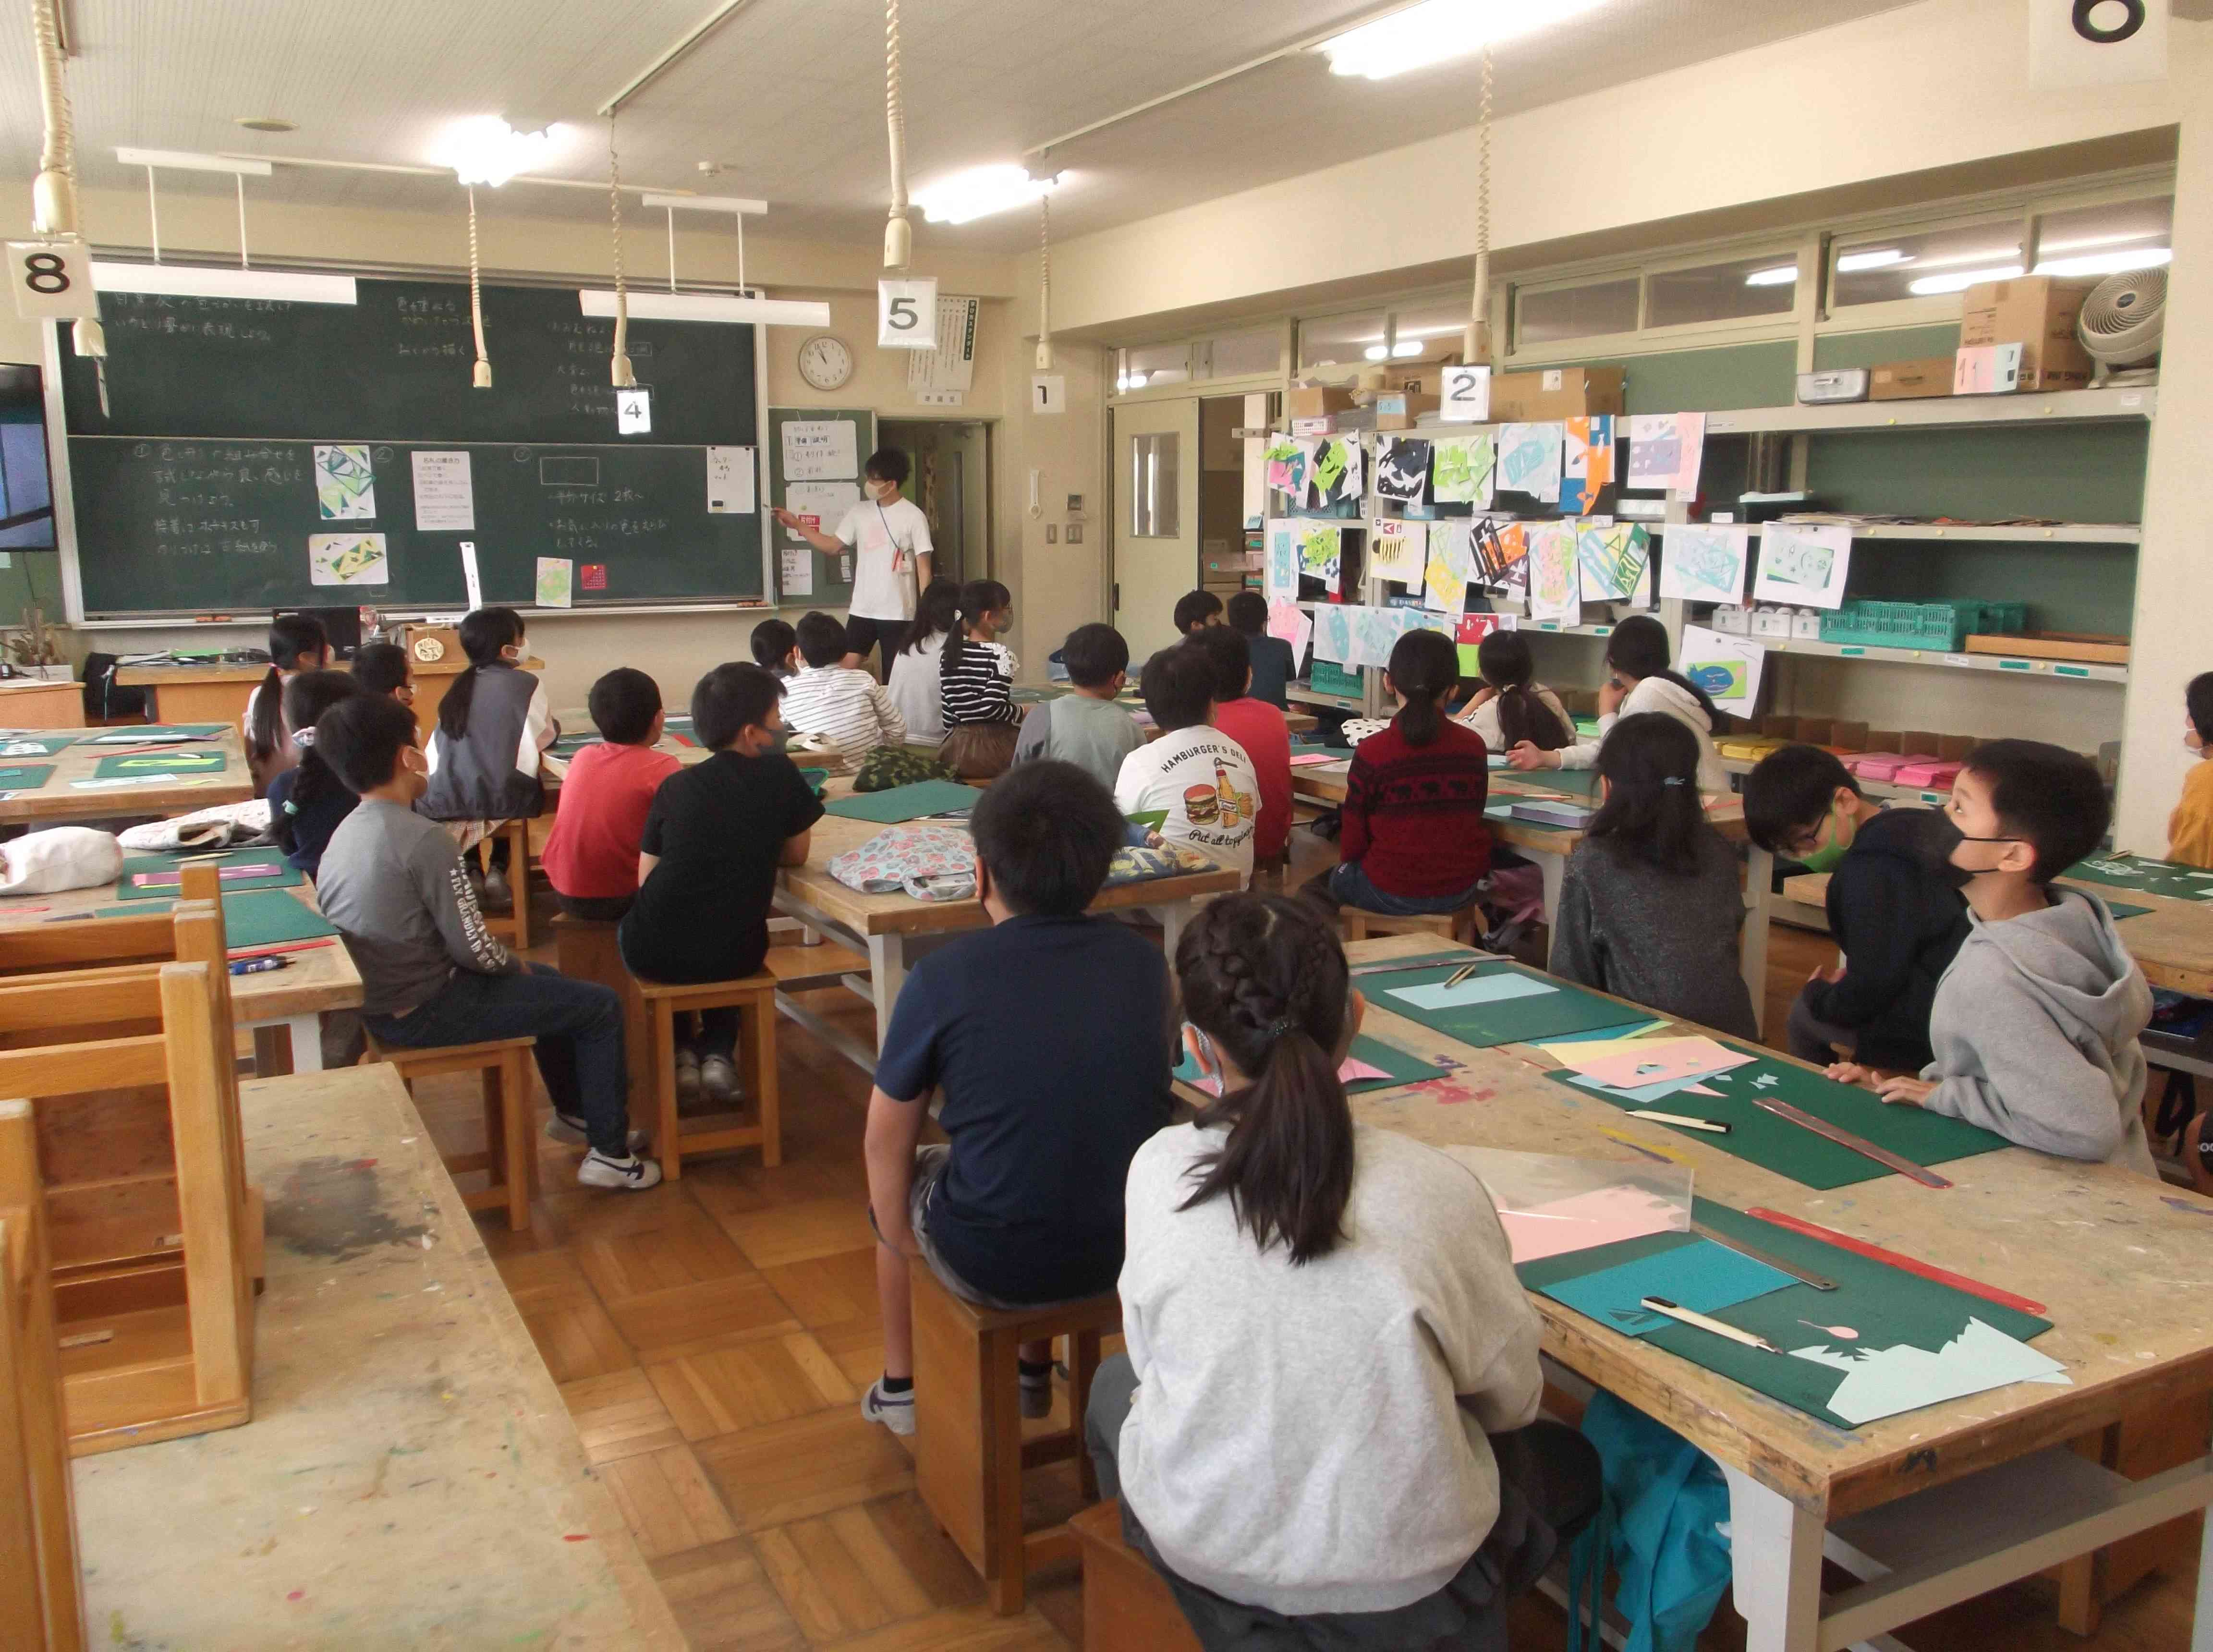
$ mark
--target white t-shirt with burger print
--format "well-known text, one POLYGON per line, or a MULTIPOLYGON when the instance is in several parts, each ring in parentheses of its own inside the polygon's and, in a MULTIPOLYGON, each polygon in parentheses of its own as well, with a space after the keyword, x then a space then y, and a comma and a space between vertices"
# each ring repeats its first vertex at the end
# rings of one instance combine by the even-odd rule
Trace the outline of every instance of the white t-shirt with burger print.
POLYGON ((1249 881, 1254 862, 1253 838, 1260 797, 1255 771, 1242 747, 1210 725, 1198 725, 1168 733, 1129 753, 1122 761, 1115 789, 1115 803, 1127 815, 1166 811, 1160 833, 1167 842, 1195 848, 1249 881))

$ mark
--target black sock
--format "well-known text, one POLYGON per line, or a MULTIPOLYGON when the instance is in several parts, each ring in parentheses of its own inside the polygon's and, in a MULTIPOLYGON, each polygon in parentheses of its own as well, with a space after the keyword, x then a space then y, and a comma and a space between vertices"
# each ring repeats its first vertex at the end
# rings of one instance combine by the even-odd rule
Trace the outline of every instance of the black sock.
POLYGON ((887 1396, 904 1394, 911 1392, 913 1386, 912 1376, 894 1378, 887 1374, 880 1380, 880 1390, 887 1396))

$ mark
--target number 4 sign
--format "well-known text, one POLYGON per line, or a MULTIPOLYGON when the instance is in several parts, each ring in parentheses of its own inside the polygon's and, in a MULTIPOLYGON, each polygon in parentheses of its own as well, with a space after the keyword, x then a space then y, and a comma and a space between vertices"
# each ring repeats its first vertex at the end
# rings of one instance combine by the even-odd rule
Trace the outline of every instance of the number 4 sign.
POLYGON ((879 281, 879 347, 933 351, 937 345, 937 281, 934 278, 883 280, 879 281))
POLYGON ((98 316, 98 299, 91 277, 88 249, 82 241, 8 242, 10 281, 15 291, 18 316, 24 319, 64 319, 98 316))
POLYGON ((1448 365, 1442 369, 1440 420, 1448 423, 1484 423, 1490 419, 1490 367, 1484 365, 1448 365))

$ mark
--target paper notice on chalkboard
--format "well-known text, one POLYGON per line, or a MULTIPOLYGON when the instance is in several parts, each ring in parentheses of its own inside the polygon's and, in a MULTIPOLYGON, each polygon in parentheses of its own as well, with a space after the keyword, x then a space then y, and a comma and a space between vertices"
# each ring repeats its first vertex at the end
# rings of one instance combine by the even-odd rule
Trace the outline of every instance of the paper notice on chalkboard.
POLYGON ((459 546, 464 576, 467 605, 471 612, 484 607, 479 570, 474 541, 462 541, 459 546))
POLYGON ((803 545, 796 547, 786 546, 780 550, 779 593, 785 597, 812 595, 814 588, 814 551, 803 545))
POLYGON ((425 532, 475 531, 472 481, 469 454, 465 451, 415 451, 412 455, 417 528, 425 532))
POLYGON ((747 446, 710 446, 706 448, 706 479, 707 509, 710 514, 751 515, 756 511, 754 448, 747 446))
POLYGON ((316 586, 383 586, 389 582, 389 569, 385 535, 381 533, 350 533, 309 535, 308 539, 311 583, 316 586))
MULTIPOLYGON (((859 490, 852 482, 828 482, 789 485, 785 491, 785 507, 817 532, 833 535, 848 512, 859 502, 859 490)), ((795 529, 784 529, 786 544, 808 543, 795 529)))
POLYGON ((782 428, 783 475, 787 482, 857 479, 859 464, 857 427, 846 419, 788 421, 782 428))
POLYGON ((534 601, 539 607, 568 608, 573 606, 573 561, 566 558, 538 558, 536 561, 534 601))
POLYGON ((374 519, 376 513, 373 470, 369 448, 367 445, 318 444, 313 448, 320 519, 328 521, 374 519))

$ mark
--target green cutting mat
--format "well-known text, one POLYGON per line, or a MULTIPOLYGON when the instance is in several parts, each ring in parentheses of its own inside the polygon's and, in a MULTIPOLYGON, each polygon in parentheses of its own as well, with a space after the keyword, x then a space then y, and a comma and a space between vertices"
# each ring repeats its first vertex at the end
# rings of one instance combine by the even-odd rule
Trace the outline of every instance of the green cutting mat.
POLYGON ((43 787, 53 774, 56 765, 50 764, 0 765, 0 789, 28 790, 43 787))
MULTIPOLYGON (((1765 1338, 1784 1350, 1816 1345, 1887 1347, 1904 1343, 1934 1352, 1958 1336, 1971 1317, 2025 1342, 2051 1327, 2051 1322, 1765 1222, 1728 1206, 1694 1198, 1693 1219, 1726 1237, 1734 1237, 1836 1282, 1833 1292, 1800 1284, 1736 1305, 1712 1316, 1765 1338), (1849 1326, 1860 1333, 1857 1344, 1843 1344, 1800 1321, 1849 1326)), ((1845 1377, 1832 1367, 1749 1348, 1692 1327, 1673 1325, 1640 1339, 1842 1429, 1850 1427, 1825 1406, 1845 1377)), ((1698 1242, 1695 1234, 1673 1232, 1524 1264, 1516 1271, 1529 1289, 1698 1242)), ((1992 1278, 1985 1283, 2033 1295, 2033 1282, 1992 1278)))
MULTIPOLYGON (((304 903, 280 888, 224 896, 223 901, 227 948, 232 952, 293 941, 314 940, 338 936, 338 930, 304 903)), ((92 916, 104 917, 156 916, 170 910, 175 903, 171 899, 98 908, 92 916)))
POLYGON ((2213 895, 2213 873, 2182 863, 2143 856, 2093 856, 2066 869, 2064 878, 2112 887, 2124 888, 2178 899, 2199 899, 2213 895))
POLYGON ((76 742, 81 736, 71 734, 21 733, 0 737, 0 753, 10 758, 34 756, 52 756, 76 742))
POLYGON ((826 810, 830 814, 887 825, 972 808, 983 795, 976 789, 953 781, 927 780, 869 794, 857 794, 829 803, 826 810))
MULTIPOLYGON (((305 881, 304 874, 286 863, 281 850, 271 847, 235 850, 218 859, 193 860, 192 864, 209 863, 222 870, 236 865, 265 868, 266 875, 247 878, 233 876, 222 879, 221 888, 225 896, 256 890, 296 887, 305 881)), ((185 856, 156 855, 125 858, 116 889, 119 899, 128 901, 176 898, 180 886, 175 882, 148 887, 134 887, 133 879, 139 875, 178 872, 185 856)))
POLYGON ((1363 1033, 1354 1038, 1348 1056, 1384 1070, 1387 1078, 1356 1080, 1344 1086, 1348 1094, 1358 1094, 1427 1081, 1442 1076, 1446 1070, 1424 1058, 1363 1033))
MULTIPOLYGON (((1649 1103, 1609 1096, 1573 1083, 1565 1068, 1547 1075, 1580 1097, 1593 1097, 1627 1110, 1643 1106, 1727 1123, 1733 1127, 1728 1136, 1675 1130, 1680 1135, 1816 1189, 1832 1189, 1897 1173, 1868 1158, 1753 1105, 1755 1094, 1785 1101, 1919 1165, 1931 1166, 2008 1147, 2004 1137, 1963 1121, 1913 1106, 1883 1103, 1873 1094, 1769 1057, 1762 1057, 1727 1074, 1701 1081, 1717 1092, 1711 1097, 1679 1093, 1649 1103), (1771 1075, 1779 1082, 1764 1088, 1755 1087, 1755 1079, 1771 1075)), ((1730 1049, 1759 1055, 1747 1045, 1722 1039, 1730 1049)))
MULTIPOLYGON (((2106 904, 2112 917, 2117 921, 2147 913, 2155 909, 2107 899, 2106 904)), ((2213 890, 2213 884, 2209 884, 2205 887, 2210 890, 2213 890)))
POLYGON ((227 766, 227 756, 217 749, 170 748, 159 751, 117 753, 101 759, 94 770, 96 778, 130 777, 156 775, 197 776, 222 772, 227 766))
POLYGON ((1549 993, 1443 1009, 1426 1009, 1391 995, 1396 990, 1443 982, 1465 965, 1423 967, 1360 977, 1357 984, 1375 1008, 1415 1021, 1460 1042, 1478 1047, 1527 1041, 1621 1024, 1625 1014, 1620 1004, 1512 963, 1491 960, 1478 969, 1475 978, 1503 973, 1520 974, 1557 988, 1549 993))
POLYGON ((176 725, 134 725, 79 737, 85 745, 109 748, 156 743, 162 739, 216 735, 224 733, 232 726, 225 723, 196 723, 176 725))

